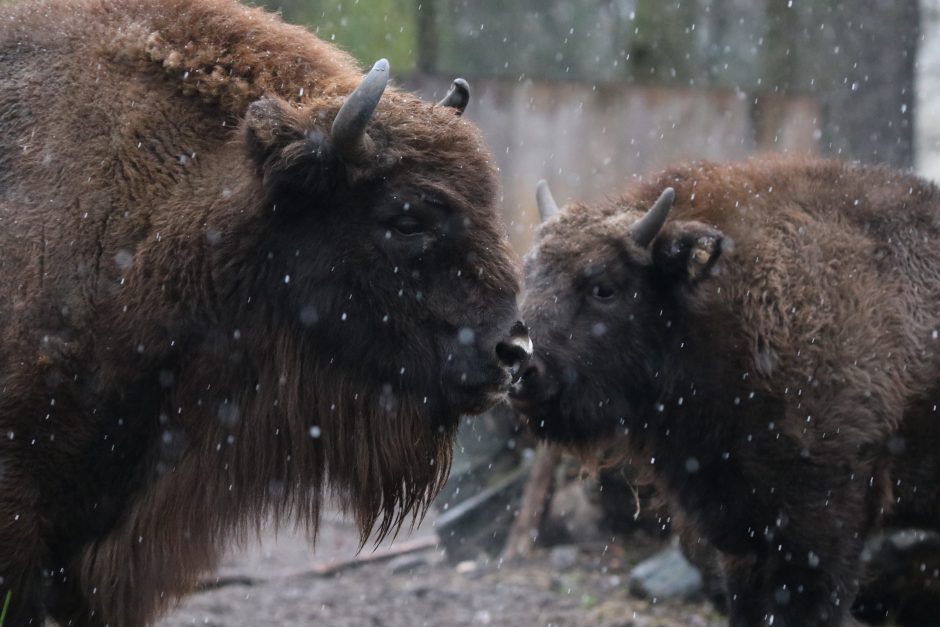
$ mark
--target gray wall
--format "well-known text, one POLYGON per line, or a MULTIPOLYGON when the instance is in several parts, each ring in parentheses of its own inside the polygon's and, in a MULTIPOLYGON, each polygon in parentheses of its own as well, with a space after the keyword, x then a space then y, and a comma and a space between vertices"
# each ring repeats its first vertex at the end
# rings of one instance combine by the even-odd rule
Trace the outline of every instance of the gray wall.
MULTIPOLYGON (((674 88, 500 79, 476 79, 471 81, 472 97, 466 116, 480 127, 501 168, 506 216, 514 246, 520 253, 528 249, 537 217, 534 200, 534 185, 539 178, 547 179, 559 204, 575 199, 590 201, 617 194, 631 176, 647 174, 672 163, 695 159, 738 160, 756 152, 781 151, 802 154, 817 152, 819 111, 815 101, 807 98, 759 97, 724 88, 674 88)), ((442 97, 451 77, 417 76, 403 82, 430 101, 442 97)))
POLYGON ((923 40, 919 52, 917 68, 917 104, 915 110, 916 115, 917 167, 919 173, 940 183, 940 2, 936 0, 922 0, 921 7, 923 40))

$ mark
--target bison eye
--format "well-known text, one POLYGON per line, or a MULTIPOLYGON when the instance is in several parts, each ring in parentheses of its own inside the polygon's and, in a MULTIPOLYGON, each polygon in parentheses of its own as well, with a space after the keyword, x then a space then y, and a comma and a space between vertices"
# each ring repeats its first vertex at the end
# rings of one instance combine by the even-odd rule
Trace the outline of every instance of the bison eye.
POLYGON ((418 219, 410 215, 401 215, 394 218, 390 223, 391 228, 399 235, 407 237, 418 235, 424 231, 424 226, 418 219))
POLYGON ((615 295, 615 291, 613 287, 608 284, 599 283, 601 284, 595 284, 592 288, 592 295, 596 300, 603 301, 611 301, 615 295))

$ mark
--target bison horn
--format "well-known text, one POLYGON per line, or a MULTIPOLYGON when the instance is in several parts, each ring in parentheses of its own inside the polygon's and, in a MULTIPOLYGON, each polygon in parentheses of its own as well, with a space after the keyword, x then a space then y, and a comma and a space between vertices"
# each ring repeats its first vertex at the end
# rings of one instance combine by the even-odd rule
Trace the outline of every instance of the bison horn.
POLYGON ((356 89, 349 95, 337 114, 332 125, 331 132, 333 143, 342 157, 348 161, 361 161, 373 151, 372 141, 364 131, 387 85, 390 65, 386 59, 379 59, 356 89))
POLYGON ((461 78, 457 78, 453 82, 447 94, 437 104, 437 106, 451 107, 455 109, 458 116, 462 115, 470 99, 470 91, 468 82, 461 78))
POLYGON ((632 237, 637 244, 644 248, 650 244, 662 227, 671 209, 675 196, 673 187, 667 187, 657 200, 644 216, 634 223, 631 229, 632 237))
POLYGON ((553 198, 547 182, 541 179, 537 184, 536 193, 537 204, 540 216, 542 222, 548 221, 559 212, 558 206, 553 198))

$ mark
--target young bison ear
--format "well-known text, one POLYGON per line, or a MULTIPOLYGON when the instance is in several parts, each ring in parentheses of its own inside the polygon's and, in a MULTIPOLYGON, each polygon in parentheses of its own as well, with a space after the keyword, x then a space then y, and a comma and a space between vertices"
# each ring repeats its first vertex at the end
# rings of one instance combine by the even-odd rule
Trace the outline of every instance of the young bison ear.
POLYGON ((674 221, 664 226, 652 244, 653 265, 660 271, 679 280, 695 283, 711 275, 717 271, 716 263, 723 252, 729 252, 732 248, 731 240, 718 229, 696 221, 674 221))
POLYGON ((306 129, 300 113, 281 99, 265 97, 250 104, 246 112, 244 126, 244 141, 249 156, 255 165, 265 187, 271 188, 315 191, 322 187, 325 181, 331 180, 330 172, 335 166, 331 148, 323 133, 306 129))

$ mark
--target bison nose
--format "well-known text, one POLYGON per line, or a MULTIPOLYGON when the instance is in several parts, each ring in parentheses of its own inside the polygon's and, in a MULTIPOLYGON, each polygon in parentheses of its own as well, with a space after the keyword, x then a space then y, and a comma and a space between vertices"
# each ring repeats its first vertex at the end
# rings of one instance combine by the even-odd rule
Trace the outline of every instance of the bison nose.
POLYGON ((548 402, 558 394, 559 388, 554 378, 547 371, 545 363, 536 355, 532 355, 527 364, 520 374, 520 378, 511 389, 509 395, 514 407, 522 413, 526 413, 541 404, 548 402))
POLYGON ((495 352, 500 364, 508 369, 514 383, 518 380, 532 354, 532 343, 525 326, 521 321, 517 321, 512 327, 508 336, 496 345, 495 352))

